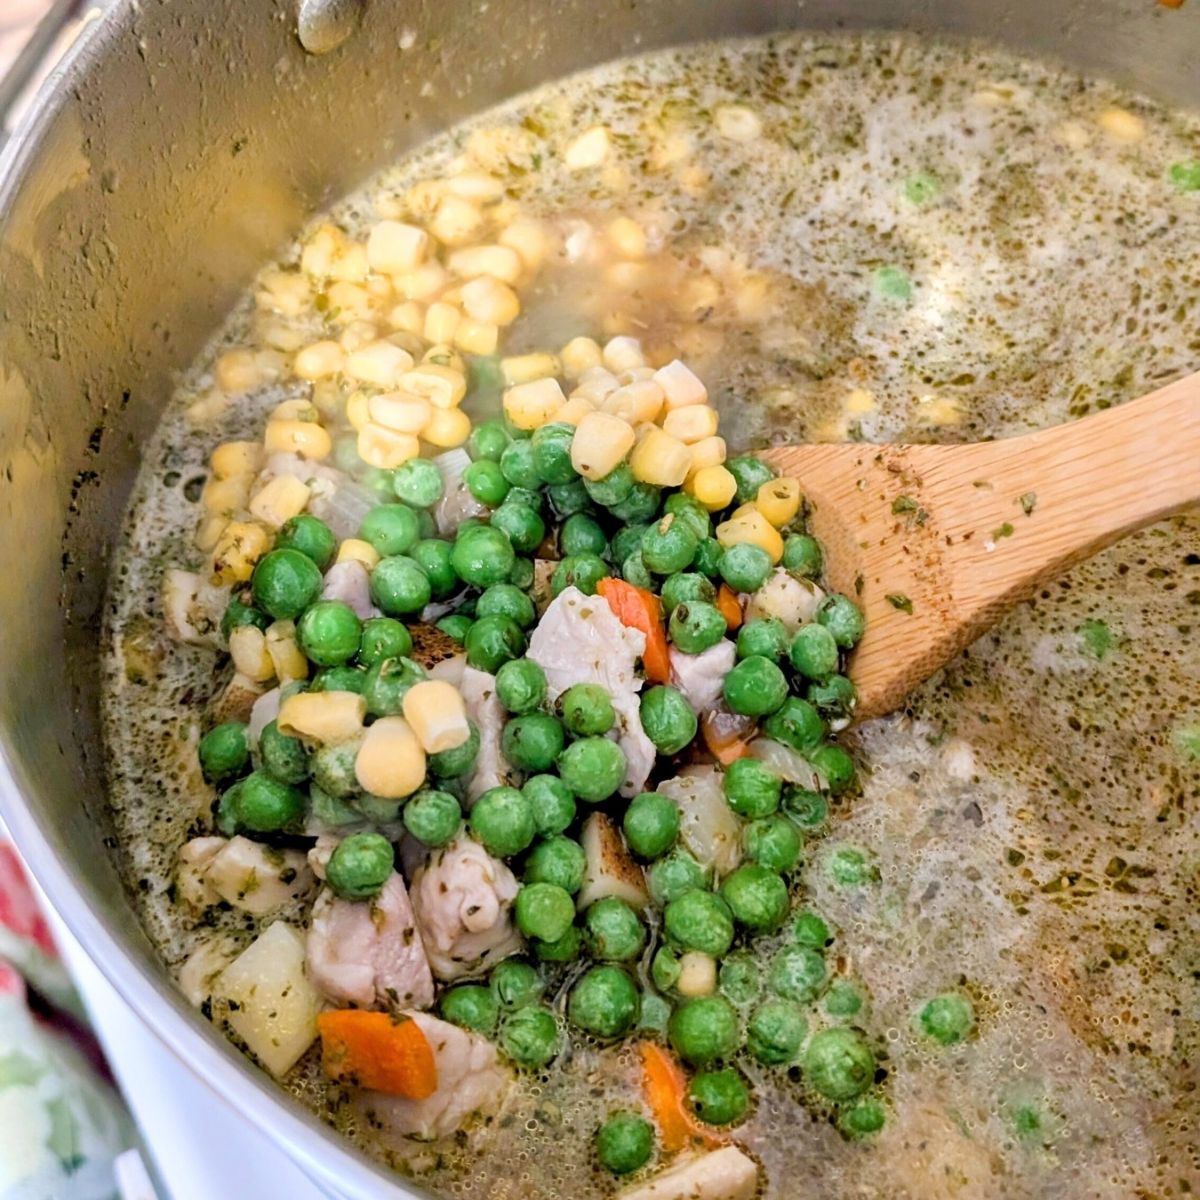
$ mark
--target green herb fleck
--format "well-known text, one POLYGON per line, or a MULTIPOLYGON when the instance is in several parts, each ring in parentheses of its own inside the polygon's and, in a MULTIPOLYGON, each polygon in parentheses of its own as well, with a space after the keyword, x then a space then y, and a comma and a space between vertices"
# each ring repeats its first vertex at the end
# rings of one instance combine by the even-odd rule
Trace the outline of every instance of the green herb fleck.
POLYGON ((1109 627, 1103 620, 1095 619, 1088 619, 1078 626, 1076 631, 1089 651, 1097 660, 1102 661, 1115 646, 1115 639, 1109 627))
POLYGON ((1003 538, 1012 536, 1014 532, 1014 528, 1011 523, 1005 522, 992 532, 992 540, 997 541, 1003 538))
POLYGON ((1187 726, 1181 726, 1174 731, 1173 740, 1176 751, 1180 756, 1195 761, 1200 761, 1200 722, 1187 726))
POLYGON ((1182 193, 1200 191, 1200 161, 1193 160, 1176 162, 1168 169, 1168 179, 1172 186, 1182 193))
POLYGON ((906 495, 897 498, 892 502, 891 510, 893 514, 911 513, 917 510, 917 503, 910 497, 906 495))
POLYGON ((893 266, 886 266, 875 271, 872 281, 872 288, 876 295, 885 299, 906 302, 912 300, 913 286, 907 274, 900 268, 893 266))
POLYGON ((896 593, 887 594, 886 598, 891 605, 898 610, 902 611, 909 615, 913 615, 913 602, 907 595, 896 593))
POLYGON ((1037 495, 1033 492, 1028 492, 1019 497, 1019 502, 1025 515, 1027 516, 1031 515, 1037 503, 1037 495))
POLYGON ((903 186, 903 194, 910 203, 919 206, 925 205, 939 196, 942 190, 942 185, 938 178, 929 171, 919 171, 908 177, 903 186))

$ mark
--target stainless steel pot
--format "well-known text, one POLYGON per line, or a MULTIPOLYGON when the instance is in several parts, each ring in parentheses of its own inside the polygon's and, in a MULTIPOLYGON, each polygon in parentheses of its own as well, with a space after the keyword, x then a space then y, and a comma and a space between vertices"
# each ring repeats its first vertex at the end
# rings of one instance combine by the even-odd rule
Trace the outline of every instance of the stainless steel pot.
POLYGON ((172 387, 172 372, 189 362, 258 265, 271 258, 309 213, 440 128, 520 90, 613 57, 685 41, 790 28, 892 28, 993 39, 1127 82, 1170 103, 1200 104, 1200 12, 1156 7, 1151 0, 854 0, 647 0, 493 0, 493 4, 372 0, 282 0, 128 0, 92 27, 46 85, 25 128, 0 158, 0 809, 37 877, 80 942, 164 1044, 332 1192, 351 1198, 413 1195, 294 1104, 196 1015, 176 993, 144 935, 106 850, 108 833, 97 717, 97 645, 108 554, 145 439, 172 387))

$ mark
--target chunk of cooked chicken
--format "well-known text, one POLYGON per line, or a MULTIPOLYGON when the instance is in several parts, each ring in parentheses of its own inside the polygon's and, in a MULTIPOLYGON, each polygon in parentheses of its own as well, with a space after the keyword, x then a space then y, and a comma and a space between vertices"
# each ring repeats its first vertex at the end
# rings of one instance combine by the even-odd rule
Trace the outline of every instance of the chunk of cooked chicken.
POLYGON ((264 685, 255 681, 236 671, 223 688, 211 701, 206 712, 206 724, 215 725, 230 721, 248 722, 253 713, 254 707, 262 697, 264 685))
POLYGON ((393 1010, 410 1007, 425 1008, 433 1003, 434 987, 429 965, 410 899, 402 877, 394 871, 376 897, 369 901, 350 901, 336 896, 327 888, 322 890, 313 907, 307 943, 308 970, 315 985, 332 1003, 393 1010))
POLYGON ((581 834, 581 841, 586 857, 584 882, 577 898, 577 905, 581 911, 597 900, 611 896, 616 896, 638 909, 646 907, 648 899, 642 868, 632 858, 620 832, 609 818, 601 813, 592 813, 584 823, 581 834))
POLYGON ((351 559, 330 566, 324 577, 321 598, 325 600, 338 600, 346 603, 362 621, 381 614, 373 605, 369 593, 369 574, 362 562, 351 559))
POLYGON ((824 590, 811 581, 798 579, 782 567, 777 567, 760 588, 750 594, 746 606, 745 621, 773 617, 782 621, 789 634, 794 634, 800 626, 815 620, 817 610, 825 596, 824 590))
POLYGON ((439 980, 448 981, 475 974, 519 950, 522 942, 513 922, 511 907, 519 889, 515 878, 506 865, 462 833, 444 847, 430 852, 426 862, 413 873, 412 898, 417 920, 432 970, 439 980))
POLYGON ((496 681, 495 676, 467 665, 463 671, 459 687, 469 717, 479 728, 480 746, 475 766, 466 784, 465 796, 468 807, 484 792, 493 787, 509 784, 515 773, 501 750, 501 739, 507 715, 496 694, 496 681))
POLYGON ((617 719, 616 737, 626 756, 626 776, 619 791, 626 797, 640 793, 655 763, 656 750, 641 725, 638 694, 643 682, 636 672, 636 662, 645 650, 645 634, 622 624, 602 597, 588 596, 575 587, 567 587, 549 604, 530 639, 527 656, 541 666, 547 678, 548 699, 552 702, 568 688, 577 683, 594 683, 603 686, 610 694, 617 719))
POLYGON ((206 873, 214 858, 227 844, 228 839, 219 836, 192 838, 179 851, 175 878, 177 895, 190 905, 201 909, 218 902, 220 898, 214 889, 207 882, 206 873))
POLYGON ((216 978, 238 954, 241 948, 237 939, 229 934, 213 934, 200 943, 178 970, 177 982, 186 999, 197 1008, 212 995, 216 978))
POLYGON ((279 850, 240 836, 231 838, 211 837, 192 839, 180 849, 177 882, 179 894, 190 904, 201 909, 222 900, 237 908, 256 916, 262 916, 307 898, 315 888, 315 879, 303 853, 295 850, 279 850))
POLYGON ((758 1188, 758 1168, 756 1162, 737 1147, 731 1145, 681 1160, 644 1183, 634 1185, 618 1194, 618 1200, 751 1200, 758 1188))
POLYGON ((222 643, 220 628, 221 619, 228 604, 231 588, 211 585, 199 574, 179 569, 170 569, 164 572, 162 590, 163 611, 168 631, 176 641, 219 648, 222 643))
POLYGON ((724 679, 736 663, 736 645, 728 639, 723 639, 699 654, 686 654, 672 646, 669 651, 672 683, 681 691, 691 707, 699 715, 714 708, 721 701, 724 679))

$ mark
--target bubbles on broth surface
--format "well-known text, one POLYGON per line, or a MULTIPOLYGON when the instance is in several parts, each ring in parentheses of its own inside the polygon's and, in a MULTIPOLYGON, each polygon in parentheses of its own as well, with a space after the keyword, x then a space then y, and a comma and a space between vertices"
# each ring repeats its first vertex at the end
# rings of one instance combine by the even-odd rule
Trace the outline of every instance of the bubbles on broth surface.
MULTIPOLYGON (((1056 423, 1133 397, 1197 364, 1200 196, 1170 186, 1170 164, 1196 158, 1200 122, 1089 80, 978 48, 934 46, 904 38, 779 38, 698 48, 610 66, 533 94, 439 138, 334 214, 352 227, 465 152, 561 232, 567 250, 545 269, 504 349, 554 348, 576 334, 636 334, 660 356, 685 355, 707 378, 735 447, 795 439, 974 440, 1056 423), (569 138, 598 122, 612 130, 613 150, 601 170, 571 174, 561 160, 569 138), (612 263, 601 252, 615 216, 634 216, 646 232, 645 256, 612 263), (762 136, 742 142, 721 134, 720 106, 737 103, 758 114, 762 136), (1140 117, 1144 136, 1124 142, 1106 132, 1103 114, 1115 105, 1140 117)), ((857 733, 864 789, 835 810, 827 838, 812 842, 797 893, 830 921, 840 973, 863 987, 886 1079, 888 1122, 875 1139, 847 1142, 789 1074, 753 1067, 755 1114, 734 1136, 764 1164, 769 1197, 1176 1197, 1200 1187, 1198 938, 1200 733, 1200 519, 1193 514, 1132 537, 1054 583, 911 697, 903 713, 857 733), (949 990, 970 998, 977 1025, 963 1043, 942 1048, 918 1032, 914 1017, 927 998, 949 990), (835 846, 858 846, 877 868, 877 880, 839 887, 823 867, 835 846)), ((198 430, 185 417, 221 347, 246 343, 252 312, 245 305, 192 373, 147 451, 111 592, 107 704, 110 790, 121 841, 118 854, 150 933, 176 968, 201 937, 171 899, 175 852, 206 814, 193 748, 213 685, 211 652, 167 644, 157 591, 163 565, 187 562, 207 451, 217 440, 255 432, 280 393, 268 389, 198 430)), ((635 1056, 576 1040, 561 1066, 523 1082, 505 1111, 470 1141, 401 1153, 362 1106, 329 1089, 310 1054, 287 1086, 351 1138, 446 1196, 586 1198, 615 1190, 590 1156, 591 1132, 612 1106, 637 1104, 635 1056)), ((246 921, 227 912, 212 921, 248 939, 246 921)))

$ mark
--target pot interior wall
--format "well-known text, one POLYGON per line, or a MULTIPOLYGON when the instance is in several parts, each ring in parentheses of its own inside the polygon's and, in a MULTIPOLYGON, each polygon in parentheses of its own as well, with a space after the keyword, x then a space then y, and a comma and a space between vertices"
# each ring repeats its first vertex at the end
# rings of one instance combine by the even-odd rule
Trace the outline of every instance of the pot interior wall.
MULTIPOLYGON (((96 708, 96 660, 108 553, 145 439, 172 387, 172 372, 188 363, 255 269, 292 236, 308 214, 431 133, 520 90, 607 59, 684 41, 789 28, 893 28, 989 38, 1125 81, 1169 102, 1195 103, 1200 96, 1200 27, 1193 17, 1136 0, 1006 4, 985 0, 809 0, 655 0, 641 4, 587 0, 498 0, 490 5, 375 0, 366 5, 361 26, 339 50, 310 57, 296 41, 294 5, 222 0, 146 0, 119 6, 57 75, 25 141, 8 149, 0 191, 0 612, 0 744, 17 786, 4 808, 40 877, 94 954, 102 930, 121 945, 111 972, 157 976, 160 971, 109 862, 96 708)), ((166 986, 156 1022, 186 1038, 206 1036, 166 986)), ((223 1046, 244 1088, 252 1071, 223 1046)))

